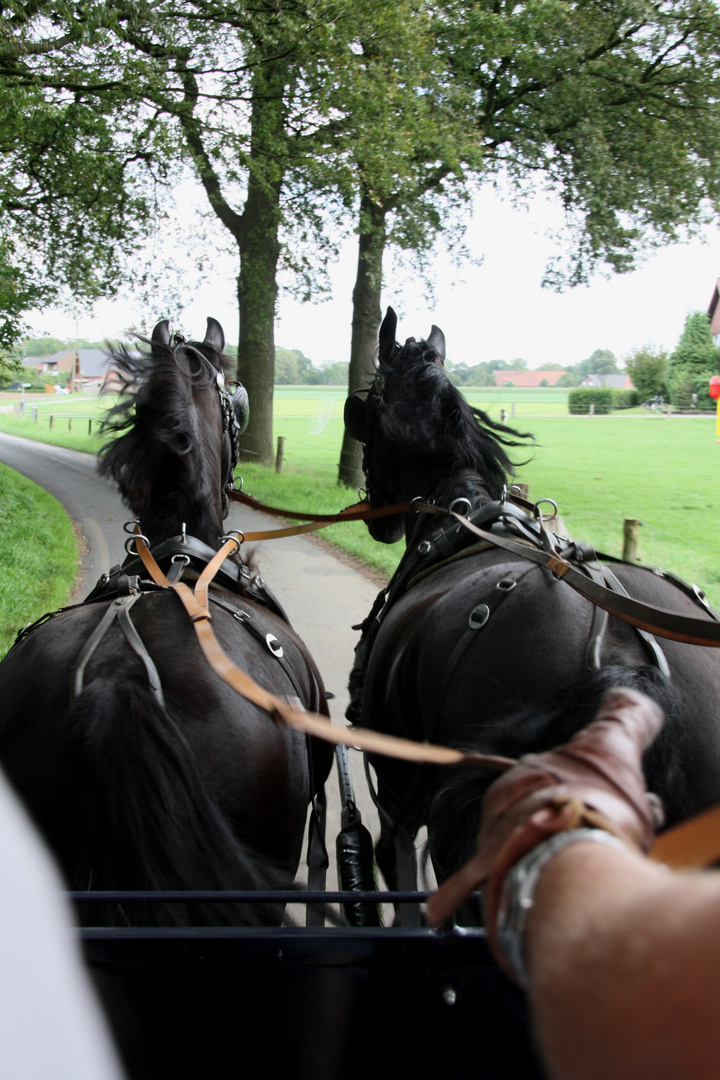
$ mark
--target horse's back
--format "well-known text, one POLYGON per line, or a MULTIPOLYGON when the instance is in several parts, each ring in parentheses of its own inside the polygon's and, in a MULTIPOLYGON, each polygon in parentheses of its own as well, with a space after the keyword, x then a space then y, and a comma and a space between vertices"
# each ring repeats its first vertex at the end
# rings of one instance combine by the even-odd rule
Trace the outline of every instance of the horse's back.
MULTIPOLYGON (((146 801, 152 787, 163 803, 198 807, 195 819, 214 816, 216 809, 239 841, 257 853, 258 860, 279 869, 274 883, 289 887, 299 859, 312 780, 306 738, 279 723, 227 685, 206 661, 188 616, 174 593, 160 591, 143 593, 130 611, 140 650, 132 647, 116 617, 91 651, 87 646, 115 600, 97 602, 62 611, 22 639, 0 664, 0 699, 4 703, 0 725, 0 763, 71 879, 94 803, 115 799, 119 816, 124 804, 148 807, 141 816, 159 813, 146 801), (150 684, 148 660, 155 670, 159 693, 150 684), (74 682, 81 667, 82 685, 74 682)), ((240 597, 221 595, 220 603, 211 602, 212 627, 227 657, 273 693, 299 697, 309 709, 325 707, 318 674, 296 634, 279 617, 240 597)), ((317 757, 315 786, 324 780, 325 760, 317 757)), ((242 875, 232 887, 242 887, 242 875)))

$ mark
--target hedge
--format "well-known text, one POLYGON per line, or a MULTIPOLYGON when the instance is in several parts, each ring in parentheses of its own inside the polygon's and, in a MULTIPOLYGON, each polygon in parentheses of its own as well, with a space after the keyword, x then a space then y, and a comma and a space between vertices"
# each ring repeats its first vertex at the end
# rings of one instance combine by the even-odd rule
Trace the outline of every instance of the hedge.
POLYGON ((571 390, 568 395, 568 405, 570 414, 588 414, 593 404, 595 414, 606 414, 611 412, 613 404, 613 393, 610 387, 579 387, 571 390))
POLYGON ((641 404, 638 391, 634 389, 626 389, 612 388, 612 409, 627 409, 635 407, 641 404))

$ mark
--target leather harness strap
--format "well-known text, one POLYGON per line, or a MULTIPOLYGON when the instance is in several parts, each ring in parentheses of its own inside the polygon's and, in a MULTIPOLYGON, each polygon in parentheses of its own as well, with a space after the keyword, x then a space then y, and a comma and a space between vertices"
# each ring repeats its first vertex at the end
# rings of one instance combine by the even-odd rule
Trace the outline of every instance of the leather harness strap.
MULTIPOLYGON (((136 535, 136 549, 155 583, 174 589, 191 618, 204 654, 217 674, 233 688, 272 716, 296 730, 335 743, 412 762, 448 765, 460 764, 503 772, 515 765, 514 760, 496 755, 463 752, 454 748, 415 742, 361 728, 343 728, 318 714, 305 712, 297 699, 283 699, 259 686, 227 657, 213 634, 207 602, 207 589, 214 573, 239 542, 233 538, 225 543, 198 580, 194 594, 183 582, 170 582, 158 566, 143 539, 136 535)), ((720 805, 668 831, 658 838, 649 854, 652 859, 678 869, 707 866, 720 859, 720 805)), ((562 558, 552 552, 543 552, 481 530, 460 515, 452 514, 464 525, 491 543, 544 565, 557 576, 566 579, 578 591, 614 614, 619 613, 604 601, 595 600, 591 594, 598 591, 611 592, 586 579, 562 558), (580 577, 581 588, 573 580, 580 577)), ((642 628, 664 636, 687 641, 688 637, 681 637, 676 627, 657 626, 668 617, 693 630, 695 643, 720 645, 720 624, 680 616, 631 600, 634 611, 621 616, 637 626, 637 608, 647 612, 653 621, 643 621, 642 628), (718 631, 710 640, 705 639, 705 630, 718 631)), ((445 514, 449 512, 426 504, 415 505, 424 512, 445 514)), ((630 599, 612 594, 616 602, 630 599)))
POLYGON ((496 546, 544 566, 591 602, 638 628, 659 636, 691 644, 720 648, 720 622, 687 616, 652 606, 616 592, 591 580, 555 551, 534 548, 500 535, 485 531, 461 515, 453 511, 416 500, 412 507, 420 512, 442 516, 452 516, 467 529, 496 546))
MULTIPOLYGON (((720 647, 720 622, 695 618, 655 607, 621 594, 591 579, 556 552, 540 521, 541 533, 547 545, 542 549, 484 530, 459 513, 418 499, 386 507, 372 508, 368 500, 357 503, 334 515, 310 515, 269 506, 239 491, 229 490, 229 497, 258 511, 306 521, 303 525, 243 534, 245 542, 284 537, 317 530, 342 521, 368 520, 413 512, 452 517, 460 524, 494 546, 502 548, 545 567, 596 606, 629 623, 641 631, 685 643, 709 647, 720 647)), ((526 509, 532 507, 528 501, 512 495, 513 501, 526 509)))
POLYGON ((206 596, 214 565, 219 566, 238 543, 234 538, 225 543, 196 584, 194 593, 182 582, 170 582, 159 567, 142 537, 135 535, 136 549, 148 572, 156 583, 173 589, 181 600, 195 628, 201 648, 211 667, 231 687, 269 714, 294 729, 339 745, 345 745, 413 762, 445 765, 462 764, 503 771, 515 764, 512 759, 499 756, 465 752, 452 748, 419 743, 360 728, 345 728, 335 724, 319 714, 304 711, 296 698, 283 699, 264 689, 234 664, 227 656, 214 635, 211 625, 212 617, 206 603, 201 598, 206 596))

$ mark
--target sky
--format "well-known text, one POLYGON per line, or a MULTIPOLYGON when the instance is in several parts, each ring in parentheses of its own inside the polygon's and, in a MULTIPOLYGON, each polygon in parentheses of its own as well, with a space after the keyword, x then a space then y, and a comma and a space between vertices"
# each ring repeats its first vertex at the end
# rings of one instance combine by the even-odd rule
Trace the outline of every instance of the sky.
MULTIPOLYGON (((594 277, 589 284, 559 294, 541 287, 545 266, 558 248, 547 231, 563 227, 559 207, 543 196, 536 197, 528 209, 519 209, 488 188, 476 198, 464 240, 474 259, 457 268, 440 246, 433 267, 435 294, 432 304, 424 300, 424 283, 386 265, 382 306, 393 305, 399 317, 398 338, 427 336, 434 322, 446 333, 448 360, 473 364, 483 361, 524 359, 532 369, 550 363, 575 364, 599 349, 611 350, 620 362, 635 349, 647 346, 672 351, 678 343, 689 311, 707 310, 720 269, 720 226, 707 229, 704 239, 662 248, 632 274, 594 277)), ((131 301, 96 303, 93 316, 76 318, 55 310, 29 316, 33 330, 57 337, 79 336, 94 340, 122 335, 145 318, 149 326, 166 315, 188 336, 201 336, 208 314, 222 322, 228 342, 237 341, 238 316, 234 298, 234 260, 229 256, 216 260, 216 275, 198 290, 195 301, 181 312, 147 311, 131 301)), ((301 304, 286 296, 280 297, 275 345, 300 350, 315 363, 349 359, 353 289, 357 256, 355 241, 347 241, 331 270, 332 298, 320 304, 301 304)))

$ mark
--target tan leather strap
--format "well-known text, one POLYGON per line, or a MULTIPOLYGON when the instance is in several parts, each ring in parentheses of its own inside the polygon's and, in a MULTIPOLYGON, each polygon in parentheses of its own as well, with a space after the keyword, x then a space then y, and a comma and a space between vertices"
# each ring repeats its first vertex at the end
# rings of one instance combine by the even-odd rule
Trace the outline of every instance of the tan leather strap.
MULTIPOLYGON (((262 688, 231 661, 221 648, 211 628, 211 617, 207 604, 207 589, 214 574, 237 542, 231 539, 221 548, 198 580, 194 594, 183 582, 170 583, 158 565, 141 537, 136 535, 137 551, 152 579, 158 584, 173 588, 181 600, 193 623, 203 652, 211 667, 228 685, 276 719, 299 731, 333 743, 416 763, 442 765, 466 765, 504 773, 516 763, 513 759, 494 755, 466 753, 456 749, 389 736, 368 729, 340 727, 323 716, 295 707, 292 702, 262 688)), ((652 859, 677 869, 699 868, 712 865, 720 860, 720 805, 662 834, 656 841, 650 853, 652 859)))
POLYGON ((697 869, 714 865, 720 861, 720 806, 716 806, 662 833, 655 841, 649 855, 652 860, 669 866, 677 870, 697 869))
POLYGON ((207 603, 207 588, 214 574, 237 542, 232 538, 219 551, 203 572, 193 592, 182 582, 169 582, 150 552, 143 538, 136 533, 135 541, 138 554, 155 583, 172 588, 180 598, 194 625, 202 651, 213 670, 236 691, 275 718, 295 729, 338 745, 344 745, 412 762, 445 765, 461 764, 503 772, 514 764, 513 759, 498 756, 463 752, 456 749, 389 736, 368 729, 343 727, 332 723, 324 716, 303 710, 290 700, 281 698, 260 686, 228 658, 212 631, 211 616, 207 603))

